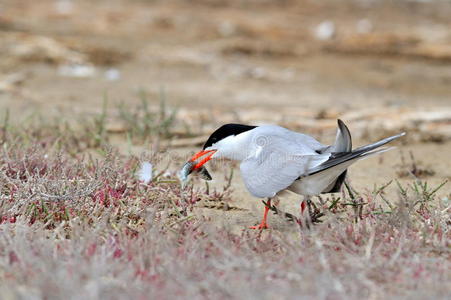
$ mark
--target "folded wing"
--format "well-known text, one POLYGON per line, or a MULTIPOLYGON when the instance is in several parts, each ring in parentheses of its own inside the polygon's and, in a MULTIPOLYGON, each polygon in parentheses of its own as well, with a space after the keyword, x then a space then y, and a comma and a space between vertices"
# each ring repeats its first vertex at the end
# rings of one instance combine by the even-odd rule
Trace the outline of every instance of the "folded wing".
POLYGON ((298 178, 313 168, 317 167, 329 159, 331 153, 322 154, 318 154, 313 150, 305 151, 299 151, 299 141, 287 138, 286 135, 273 132, 270 135, 267 130, 264 136, 255 138, 253 144, 255 154, 242 161, 240 168, 245 185, 252 195, 263 198, 275 196, 278 192, 287 188, 298 178))

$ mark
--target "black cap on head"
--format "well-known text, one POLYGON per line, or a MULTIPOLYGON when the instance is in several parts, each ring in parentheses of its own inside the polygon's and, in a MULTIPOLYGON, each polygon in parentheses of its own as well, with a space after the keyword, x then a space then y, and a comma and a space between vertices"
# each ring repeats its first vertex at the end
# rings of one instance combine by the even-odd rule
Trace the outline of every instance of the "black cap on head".
POLYGON ((240 124, 236 124, 230 123, 232 124, 227 124, 222 126, 212 133, 205 144, 204 143, 203 149, 207 149, 206 148, 211 146, 215 143, 231 135, 237 135, 246 131, 256 128, 258 126, 253 126, 240 124))

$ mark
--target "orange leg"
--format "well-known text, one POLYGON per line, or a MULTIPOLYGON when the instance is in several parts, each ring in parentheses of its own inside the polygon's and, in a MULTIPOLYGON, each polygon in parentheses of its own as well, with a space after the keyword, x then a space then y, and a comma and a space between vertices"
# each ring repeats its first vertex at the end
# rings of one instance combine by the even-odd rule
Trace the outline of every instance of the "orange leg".
POLYGON ((304 199, 301 203, 300 207, 301 209, 301 214, 302 216, 306 208, 306 202, 304 199))
POLYGON ((271 204, 271 199, 268 199, 267 205, 265 205, 265 209, 264 214, 262 221, 259 225, 255 226, 251 226, 248 228, 253 229, 257 229, 262 230, 260 229, 265 229, 269 228, 267 224, 267 217, 271 204))

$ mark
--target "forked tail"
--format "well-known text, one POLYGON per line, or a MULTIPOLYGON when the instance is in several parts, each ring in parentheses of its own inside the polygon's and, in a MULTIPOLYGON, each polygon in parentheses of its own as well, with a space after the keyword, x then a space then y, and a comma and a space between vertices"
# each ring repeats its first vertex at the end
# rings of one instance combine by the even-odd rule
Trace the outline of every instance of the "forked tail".
POLYGON ((330 158, 325 162, 318 166, 309 170, 309 175, 313 175, 319 173, 332 173, 337 174, 337 179, 330 184, 322 193, 338 192, 346 176, 347 168, 356 161, 372 155, 390 150, 391 148, 378 148, 406 134, 404 132, 358 148, 352 150, 352 141, 350 133, 346 125, 340 120, 338 120, 338 129, 335 144, 330 148, 328 150, 331 154, 330 158))

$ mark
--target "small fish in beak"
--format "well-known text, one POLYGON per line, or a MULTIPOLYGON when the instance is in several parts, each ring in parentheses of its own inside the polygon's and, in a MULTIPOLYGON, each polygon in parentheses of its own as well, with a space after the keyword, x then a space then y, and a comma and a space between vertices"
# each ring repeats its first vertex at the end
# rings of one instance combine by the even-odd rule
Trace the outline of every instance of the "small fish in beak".
POLYGON ((201 178, 208 181, 213 180, 207 169, 203 165, 210 160, 213 155, 217 150, 202 150, 197 153, 187 162, 183 166, 178 175, 183 185, 185 185, 187 181, 190 174, 194 172, 200 174, 201 178), (208 155, 199 162, 195 161, 205 155, 208 155))
POLYGON ((196 163, 191 161, 189 161, 185 163, 181 169, 178 174, 179 179, 181 180, 182 184, 184 184, 187 182, 188 178, 188 177, 192 172, 196 163))
POLYGON ((211 181, 212 179, 212 177, 206 168, 206 167, 203 166, 198 169, 195 170, 198 172, 202 179, 206 180, 207 181, 211 181))
POLYGON ((186 163, 183 166, 179 172, 178 175, 183 185, 184 184, 188 181, 188 177, 192 172, 199 174, 201 178, 208 181, 212 180, 212 178, 210 174, 207 169, 203 166, 196 168, 195 168, 197 163, 194 161, 191 161, 191 160, 186 163))

